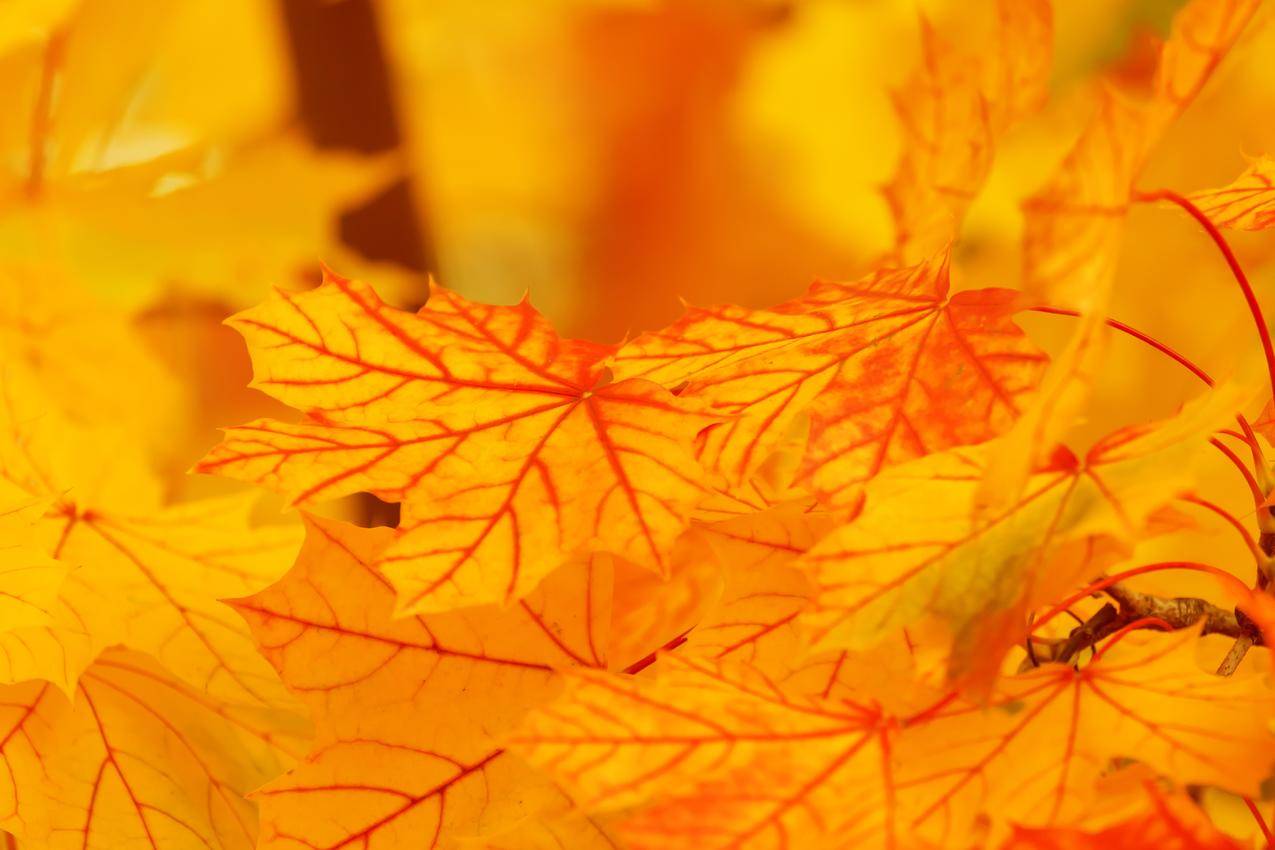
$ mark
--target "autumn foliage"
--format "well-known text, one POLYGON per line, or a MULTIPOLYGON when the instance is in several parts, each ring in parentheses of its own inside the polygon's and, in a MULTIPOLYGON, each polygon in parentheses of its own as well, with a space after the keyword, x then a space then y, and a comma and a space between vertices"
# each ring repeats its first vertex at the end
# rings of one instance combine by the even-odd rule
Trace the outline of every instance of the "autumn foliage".
MULTIPOLYGON (((667 326, 610 344, 563 337, 531 301, 488 305, 432 282, 410 310, 392 288, 323 265, 319 281, 288 280, 263 299, 241 294, 326 246, 283 243, 235 289, 232 326, 251 355, 253 387, 278 403, 228 402, 216 412, 250 410, 190 470, 224 481, 200 495, 165 474, 208 418, 184 419, 218 361, 166 372, 136 328, 138 296, 97 302, 76 271, 104 254, 119 275, 130 257, 204 292, 253 250, 247 238, 208 252, 205 231, 146 239, 119 210, 147 207, 157 222, 183 203, 214 222, 271 155, 300 141, 269 130, 195 196, 138 189, 172 161, 76 169, 77 122, 51 106, 57 73, 86 74, 72 47, 99 23, 58 23, 38 49, 1 43, 34 74, 34 135, 2 139, 26 157, 0 212, 0 820, 9 847, 97 850, 462 850, 1079 850, 1116 847, 1227 850, 1271 845, 1275 760, 1272 573, 1275 569, 1275 352, 1262 307, 1273 304, 1270 239, 1275 227, 1275 159, 1260 150, 1228 186, 1162 185, 1147 178, 1154 151, 1268 19, 1257 0, 1191 0, 1177 11, 1163 41, 1094 85, 1085 116, 1043 183, 1022 194, 1021 277, 985 278, 965 234, 1003 143, 1049 104, 1054 16, 1046 0, 1000 0, 980 42, 921 19, 918 63, 892 95, 903 150, 883 194, 895 237, 856 277, 818 283, 771 306, 692 306, 667 326), (1201 340, 1164 340, 1117 318, 1135 216, 1199 242, 1210 258, 1190 283, 1245 308, 1243 357, 1194 360, 1173 347, 1209 352, 1201 340), (1100 379, 1135 350, 1157 358, 1190 388, 1164 410, 1121 409, 1116 427, 1097 430, 1100 379), (398 507, 391 526, 355 525, 332 506, 357 493, 398 507), (282 496, 283 512, 260 509, 264 492, 282 496)), ((298 148, 280 158, 321 208, 375 172, 298 148)), ((1163 267, 1164 287, 1188 286, 1163 267)))

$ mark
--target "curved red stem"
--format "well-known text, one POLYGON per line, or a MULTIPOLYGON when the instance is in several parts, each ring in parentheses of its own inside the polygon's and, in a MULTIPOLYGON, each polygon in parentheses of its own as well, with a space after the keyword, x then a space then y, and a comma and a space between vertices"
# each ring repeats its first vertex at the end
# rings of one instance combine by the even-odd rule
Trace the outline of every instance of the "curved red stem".
POLYGON ((1275 837, 1252 799, 1244 796, 1243 801, 1256 822, 1264 838, 1267 848, 1275 848, 1275 837))
MULTIPOLYGON (((1105 324, 1134 338, 1167 356, 1189 371, 1206 385, 1212 387, 1215 383, 1208 373, 1176 350, 1134 327, 1118 320, 1107 318, 1105 324)), ((1051 306, 1036 306, 1027 308, 1029 311, 1055 315, 1077 317, 1081 315, 1079 311, 1051 306)))
POLYGON ((1184 196, 1170 190, 1157 190, 1152 192, 1136 193, 1134 199, 1142 202, 1167 201, 1176 205, 1185 211, 1203 227, 1223 256, 1233 276, 1240 287, 1258 331, 1266 360, 1273 398, 1275 395, 1275 348, 1259 302, 1246 274, 1222 233, 1196 205, 1184 196))
MULTIPOLYGON (((1212 387, 1216 384, 1207 372, 1176 350, 1139 329, 1118 320, 1107 318, 1106 324, 1149 346, 1179 364, 1207 386, 1212 387)), ((1236 419, 1243 433, 1236 432, 1235 436, 1244 441, 1252 453, 1256 469, 1265 461, 1261 456, 1260 446, 1249 422, 1242 414, 1237 414, 1236 419)), ((1034 306, 1026 309, 1033 312, 1073 317, 1079 317, 1081 312, 1071 309, 1049 306, 1034 306)), ((1254 478, 1241 463, 1241 469, 1251 487, 1259 489, 1254 478)), ((1256 501, 1259 505, 1265 499, 1265 493, 1256 501)), ((1228 454, 1233 460, 1235 456, 1228 454)))
POLYGON ((1214 513, 1223 519, 1240 534, 1246 545, 1260 563, 1263 558, 1257 542, 1243 523, 1229 511, 1209 500, 1194 495, 1182 496, 1182 500, 1204 508, 1214 513))
POLYGON ((1254 498, 1255 505, 1261 509, 1266 496, 1250 470, 1240 457, 1221 441, 1215 437, 1210 439, 1210 443, 1225 455, 1240 472, 1244 478, 1254 498))

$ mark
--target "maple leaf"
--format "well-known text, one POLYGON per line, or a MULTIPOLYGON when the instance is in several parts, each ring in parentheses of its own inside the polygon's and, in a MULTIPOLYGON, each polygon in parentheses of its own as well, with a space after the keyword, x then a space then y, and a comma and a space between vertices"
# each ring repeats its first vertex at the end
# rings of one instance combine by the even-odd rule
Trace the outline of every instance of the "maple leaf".
POLYGON ((1204 190, 1187 196, 1217 227, 1255 231, 1275 226, 1275 158, 1264 156, 1258 158, 1232 183, 1220 189, 1204 190))
POLYGON ((1236 41, 1259 6, 1258 0, 1192 0, 1176 14, 1169 39, 1161 47, 1149 98, 1140 102, 1106 84, 1100 89, 1094 114, 1050 180, 1024 203, 1024 286, 1030 296, 1044 303, 1104 313, 1121 245, 1125 218, 1137 178, 1166 129, 1195 98, 1236 41))
POLYGON ((309 516, 305 543, 294 568, 276 585, 234 603, 284 682, 313 707, 318 732, 315 746, 296 769, 266 786, 258 795, 262 806, 263 848, 333 848, 361 846, 397 846, 402 836, 414 836, 412 846, 437 847, 460 837, 479 835, 560 802, 561 795, 496 746, 495 737, 514 723, 528 707, 553 695, 561 667, 606 665, 610 588, 609 569, 583 565, 554 573, 534 594, 505 610, 495 605, 427 616, 394 619, 394 590, 375 565, 394 540, 391 529, 365 529, 309 516))
POLYGON ((1204 783, 1252 795, 1275 763, 1275 739, 1264 720, 1275 695, 1256 677, 1224 678, 1201 670, 1196 657, 1199 629, 1171 633, 1132 632, 1116 638, 1090 663, 1080 668, 1054 663, 1002 681, 989 709, 958 705, 943 709, 915 732, 906 745, 917 749, 900 753, 901 769, 895 780, 914 808, 913 824, 923 836, 942 845, 948 836, 962 836, 962 825, 990 810, 1000 820, 1031 827, 1078 823, 1093 802, 1095 778, 1116 758, 1135 759, 1180 784, 1204 783))
POLYGON ((942 643, 950 648, 949 675, 986 686, 995 675, 1006 650, 1024 637, 1028 611, 1049 601, 1095 569, 1095 544, 1107 537, 1126 542, 1136 541, 1153 511, 1193 485, 1192 464, 1201 444, 1240 404, 1237 393, 1223 391, 1193 403, 1177 417, 1155 426, 1135 426, 1118 431, 1092 447, 1082 458, 1060 447, 1050 463, 1034 471, 1021 495, 993 512, 978 511, 978 498, 995 443, 932 455, 879 476, 868 486, 865 508, 858 518, 829 535, 798 560, 816 584, 814 609, 802 616, 817 644, 865 648, 901 626, 934 622, 943 629, 942 643))
POLYGON ((720 595, 704 611, 690 631, 681 652, 714 660, 744 660, 757 670, 787 672, 804 651, 796 625, 797 616, 812 603, 813 587, 804 572, 792 566, 792 562, 832 528, 830 516, 797 504, 782 504, 770 509, 698 526, 698 532, 711 548, 713 560, 722 566, 722 587, 720 595))
POLYGON ((618 377, 643 376, 672 387, 686 382, 681 397, 701 400, 731 420, 704 432, 701 457, 736 483, 748 477, 778 445, 800 412, 810 412, 810 437, 799 479, 833 505, 852 502, 857 486, 890 465, 949 447, 986 440, 1013 422, 1020 397, 1032 389, 1046 360, 1013 324, 1014 293, 995 289, 951 293, 946 255, 909 268, 882 270, 852 284, 818 283, 803 297, 764 311, 729 306, 692 310, 663 332, 641 336, 618 351, 613 364, 618 377))
POLYGON ((877 706, 845 697, 834 701, 780 691, 773 681, 742 664, 721 663, 669 654, 661 657, 653 680, 585 670, 573 671, 563 697, 532 714, 512 744, 533 763, 551 772, 587 811, 627 813, 616 829, 631 848, 778 848, 790 846, 889 846, 898 819, 894 808, 891 748, 899 724, 877 706))
POLYGON ((123 846, 166 850, 170 848, 253 848, 256 840, 256 812, 244 795, 291 761, 305 730, 292 716, 275 710, 245 711, 219 702, 177 680, 144 655, 115 649, 98 658, 80 677, 72 702, 45 681, 0 688, 0 743, 8 788, 0 781, 0 822, 27 845, 106 850, 123 846))
MULTIPOLYGON (((1140 339, 1213 387, 1209 374, 1144 332, 1106 318, 1129 204, 1170 198, 1210 231, 1247 298, 1275 377, 1275 359, 1253 288, 1215 226, 1269 227, 1270 158, 1261 159, 1232 186, 1192 196, 1134 191, 1155 147, 1245 32, 1258 0, 1187 0, 1157 55, 1097 90, 1097 112, 1051 180, 1026 203, 1025 293, 954 288, 948 271, 965 216, 1009 127, 1040 106, 1050 85, 1052 28, 1046 0, 1003 0, 922 28, 921 64, 895 99, 905 144, 887 193, 897 230, 891 263, 850 284, 821 282, 779 306, 693 309, 671 327, 617 346, 561 338, 529 303, 486 307, 438 287, 418 313, 398 311, 366 285, 330 274, 312 291, 288 288, 300 255, 332 240, 332 207, 386 177, 391 164, 317 156, 291 131, 270 130, 278 104, 238 104, 238 89, 199 101, 180 83, 215 75, 240 42, 215 36, 265 17, 254 4, 156 3, 138 17, 120 0, 49 1, 0 10, 0 74, 22 119, 0 129, 0 485, 0 825, 11 848, 182 850, 713 850, 1166 847, 1236 850, 1187 799, 1199 790, 1250 808, 1275 774, 1275 697, 1258 644, 1272 644, 1270 473, 1253 432, 1275 434, 1270 405, 1254 429, 1241 415, 1243 389, 1227 383, 1166 422, 1119 429, 1083 453, 1060 446, 1108 361, 1108 325, 1140 339), (233 429, 196 468, 280 490, 296 505, 365 492, 403 506, 396 527, 367 529, 307 516, 294 525, 254 527, 247 496, 174 504, 148 465, 208 397, 209 372, 173 385, 170 356, 143 345, 130 311, 159 290, 208 286, 230 302, 270 275, 285 291, 232 319, 252 352, 257 386, 298 412, 298 422, 260 420, 233 429), (1234 517, 1230 498, 1185 497, 1243 538, 1231 548, 1168 507, 1190 491, 1207 440, 1240 469, 1258 512, 1234 517), (1176 568, 1225 580, 1237 610, 1122 586, 1176 568), (1023 306, 1081 319, 1053 366, 1014 323, 1023 306), (1222 567, 1174 559, 1091 580, 1140 547, 1208 548, 1222 567), (1205 632, 1235 640, 1217 676, 1204 672, 1205 632), (1233 576, 1232 552, 1254 557, 1252 586, 1233 576), (1062 638, 1069 602, 1092 615, 1062 638), (1012 675, 1005 654, 1026 637, 1027 655, 1012 675), (228 218, 268 182, 274 194, 228 218), (1249 443, 1253 468, 1225 440, 1249 443)), ((832 254, 795 219, 747 199, 755 151, 732 150, 740 105, 752 124, 778 89, 750 54, 803 53, 824 11, 714 10, 666 0, 643 12, 517 13, 496 28, 533 26, 569 53, 578 38, 616 107, 572 126, 605 125, 599 196, 623 225, 554 236, 579 267, 618 265, 591 292, 603 301, 659 265, 678 271, 631 300, 696 277, 750 305, 755 282, 832 254), (654 181, 638 148, 664 136, 678 180, 654 181), (634 43, 657 77, 621 81, 634 43)), ((1071 16, 1059 30, 1060 89, 1091 47, 1071 16)), ((232 70, 267 91, 278 84, 266 61, 246 55, 232 70)), ((978 265, 998 265, 981 240, 960 249, 978 265)), ((181 357, 218 362, 192 339, 181 357)), ((617 299, 608 322, 638 317, 617 299)), ((458 5, 424 21, 472 17, 458 5)))
POLYGON ((217 597, 241 594, 265 585, 281 571, 281 563, 294 551, 299 535, 292 524, 252 529, 247 517, 253 500, 240 496, 167 506, 160 503, 156 484, 127 434, 78 428, 56 416, 34 387, 13 374, 0 377, 0 487, 46 506, 32 529, 45 553, 71 568, 48 624, 10 631, 0 637, 7 682, 43 677, 70 691, 80 670, 100 650, 117 642, 154 655, 176 675, 219 699, 280 706, 291 701, 275 675, 255 650, 241 622, 217 597))
POLYGON ((894 259, 906 263, 924 259, 945 248, 957 238, 964 213, 977 194, 990 170, 996 137, 1019 118, 1039 108, 1047 98, 1052 48, 1051 8, 1047 0, 1001 0, 997 4, 994 42, 974 53, 966 43, 959 49, 939 35, 927 19, 920 20, 922 61, 907 84, 891 98, 904 135, 903 153, 885 192, 895 223, 894 259))
POLYGON ((421 613, 522 597, 570 556, 592 546, 665 571, 668 548, 685 525, 691 507, 707 494, 703 473, 690 454, 692 439, 712 418, 701 413, 699 403, 678 398, 646 379, 606 382, 607 346, 559 338, 526 300, 512 307, 479 306, 439 287, 417 315, 388 308, 368 286, 329 275, 322 288, 296 296, 279 293, 275 299, 232 320, 252 348, 257 386, 308 415, 296 426, 265 420, 228 430, 225 439, 196 468, 278 488, 300 503, 365 489, 404 504, 397 542, 383 555, 385 572, 399 590, 402 613, 421 613))
POLYGON ((831 518, 811 505, 793 501, 772 502, 763 497, 751 502, 718 492, 695 509, 690 529, 678 540, 671 555, 672 573, 666 581, 619 559, 612 559, 615 591, 612 606, 611 670, 635 671, 653 662, 657 648, 678 645, 683 652, 711 658, 746 658, 762 669, 784 670, 791 663, 797 637, 793 622, 798 612, 808 605, 811 588, 803 575, 788 564, 831 528, 831 518))
POLYGON ((1049 182, 1023 203, 1025 222, 1023 246, 1025 291, 1042 302, 1085 310, 1104 311, 1108 291, 1113 280, 1124 230, 1124 222, 1134 183, 1144 161, 1143 114, 1119 92, 1103 87, 1092 118, 1049 182))

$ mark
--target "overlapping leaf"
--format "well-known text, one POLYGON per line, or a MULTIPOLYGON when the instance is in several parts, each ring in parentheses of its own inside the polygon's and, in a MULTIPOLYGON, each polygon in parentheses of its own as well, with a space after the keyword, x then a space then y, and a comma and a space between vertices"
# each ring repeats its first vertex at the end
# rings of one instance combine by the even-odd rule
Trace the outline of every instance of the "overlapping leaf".
POLYGON ((1195 98, 1242 33, 1258 7, 1260 0, 1193 0, 1175 16, 1172 33, 1160 51, 1149 99, 1141 102, 1106 85, 1099 91, 1095 113, 1048 183, 1023 204, 1026 217, 1024 241, 1025 289, 1042 302, 1104 313, 1120 250, 1125 218, 1137 178, 1164 131, 1195 98))
POLYGON ((71 569, 48 624, 12 630, 0 637, 0 666, 9 682, 42 677, 70 690, 79 672, 101 648, 119 643, 156 655, 179 678, 221 700, 283 706, 291 701, 272 671, 255 650, 241 622, 217 597, 242 594, 263 586, 283 570, 299 539, 294 525, 253 528, 247 518, 252 501, 240 496, 176 506, 162 506, 154 482, 126 433, 74 428, 42 403, 35 386, 5 379, 0 385, 0 476, 5 488, 46 504, 34 532, 43 551, 71 569))
POLYGON ((946 248, 958 236, 962 217, 984 182, 991 165, 996 137, 1018 119, 1041 106, 1047 95, 1052 53, 1051 10, 1048 1, 997 2, 995 35, 976 48, 951 44, 924 19, 921 23, 922 62, 904 87, 894 94, 893 102, 904 136, 903 153, 885 193, 895 222, 895 245, 891 256, 903 263, 919 262, 946 248))
POLYGON ((912 826, 941 847, 964 834, 962 827, 989 810, 1000 820, 1027 826, 1080 824, 1093 801, 1096 778, 1118 758, 1136 759, 1178 784, 1204 783, 1251 795, 1275 766, 1275 739, 1266 721, 1275 694, 1257 677, 1223 678, 1201 669, 1196 656, 1198 629, 1169 634, 1142 632, 1129 634, 1081 669, 1055 663, 1004 681, 988 710, 953 705, 913 732, 896 782, 913 806, 912 826))
POLYGON ((1205 439, 1241 404, 1236 393, 1221 391, 1190 406, 1177 417, 1158 425, 1126 428, 1094 446, 1082 459, 1060 448, 1052 462, 1035 472, 1018 498, 988 514, 978 510, 978 495, 994 444, 933 455, 879 477, 870 485, 863 514, 819 543, 799 562, 811 570, 816 587, 815 608, 804 617, 818 643, 864 648, 912 623, 939 627, 939 642, 950 649, 950 675, 986 685, 995 675, 1006 650, 1023 637, 1028 611, 1056 597, 1096 568, 1096 543, 1106 536, 1125 541, 1136 540, 1151 512, 1193 484, 1192 463, 1205 439))
POLYGON ((1145 144, 1142 112, 1117 91, 1105 88, 1100 92, 1094 115, 1049 182, 1024 203, 1024 288, 1039 301, 1078 309, 1105 311, 1107 294, 1115 274, 1133 184, 1143 164, 1145 144))
POLYGON ((319 731, 315 747, 298 767, 262 790, 263 848, 320 848, 354 846, 434 848, 461 837, 496 832, 505 824, 560 803, 561 795, 496 746, 495 738, 531 706, 554 693, 558 668, 605 665, 611 587, 607 568, 574 566, 552 576, 539 591, 506 610, 491 606, 424 617, 393 618, 394 592, 374 565, 394 537, 389 529, 367 530, 312 517, 303 549, 293 570, 276 585, 236 603, 266 654, 290 688, 313 706, 319 731))
POLYGON ((1275 158, 1263 156, 1258 158, 1232 183, 1222 188, 1195 192, 1189 199, 1218 227, 1255 231, 1266 229, 1275 225, 1275 158))
POLYGON ((1053 664, 1003 681, 988 707, 937 698, 882 658, 835 656, 779 682, 741 666, 667 655, 657 663, 653 679, 581 670, 558 701, 534 713, 514 740, 517 749, 557 777, 587 810, 619 817, 618 832, 631 848, 709 848, 966 846, 990 823, 994 837, 1013 824, 1051 830, 1104 821, 1113 808, 1094 799, 1097 777, 1133 758, 1175 783, 1208 783, 1250 794, 1275 764, 1275 738, 1266 723, 1275 695, 1259 677, 1225 679, 1199 668, 1196 629, 1174 634, 1137 633, 1121 637, 1085 668, 1053 664))
POLYGON ((386 572, 400 592, 401 611, 425 612, 522 597, 569 556, 594 546, 663 570, 669 547, 684 526, 691 506, 705 495, 702 472, 690 454, 692 438, 710 421, 696 402, 680 399, 648 380, 605 381, 606 346, 560 339, 526 301, 508 308, 477 305, 439 288, 418 315, 388 309, 368 286, 331 276, 320 289, 297 296, 282 295, 234 320, 252 347, 258 386, 308 415, 300 425, 261 421, 231 430, 197 468, 271 485, 301 502, 365 489, 404 503, 399 540, 384 554, 386 572))
POLYGON ((557 778, 587 810, 628 813, 618 832, 631 848, 697 848, 868 847, 890 847, 897 823, 890 752, 897 727, 878 708, 846 699, 834 702, 781 693, 770 680, 745 666, 685 658, 672 654, 662 657, 653 679, 584 671, 573 674, 563 698, 534 714, 515 740, 517 749, 557 778))
POLYGON ((745 660, 758 670, 780 672, 788 670, 803 653, 795 623, 799 614, 810 605, 813 590, 806 575, 790 563, 833 527, 829 516, 798 504, 785 504, 760 512, 702 525, 698 530, 711 547, 711 555, 722 568, 722 592, 689 632, 682 653, 717 660, 745 660))
POLYGON ((618 352, 614 368, 619 376, 643 376, 670 386, 686 384, 681 397, 701 400, 731 420, 705 432, 701 454, 709 464, 739 482, 756 469, 779 444, 800 412, 809 411, 811 422, 802 479, 835 505, 851 502, 856 486, 892 464, 953 446, 985 440, 1007 427, 1017 414, 1021 397, 1033 388, 1046 360, 1012 323, 1013 292, 992 289, 951 294, 947 258, 942 256, 910 268, 880 271, 852 284, 817 283, 805 296, 764 312, 729 306, 694 310, 660 333, 639 337, 618 352))
POLYGON ((0 751, 5 769, 0 772, 0 823, 28 846, 109 850, 114 848, 252 850, 256 839, 256 810, 244 795, 288 764, 304 731, 285 711, 244 709, 226 705, 181 682, 143 655, 114 649, 97 660, 81 677, 71 702, 47 681, 0 688, 0 751))

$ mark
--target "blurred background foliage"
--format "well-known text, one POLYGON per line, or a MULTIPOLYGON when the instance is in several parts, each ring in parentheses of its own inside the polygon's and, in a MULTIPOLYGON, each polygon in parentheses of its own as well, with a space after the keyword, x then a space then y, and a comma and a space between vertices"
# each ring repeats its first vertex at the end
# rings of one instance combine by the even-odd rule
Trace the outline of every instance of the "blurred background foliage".
MULTIPOLYGON (((957 44, 986 26, 995 4, 954 0, 8 0, 0 5, 0 86, 7 98, 0 129, 0 355, 27 363, 70 414, 141 432, 172 496, 214 492, 228 484, 182 473, 215 439, 216 426, 280 412, 247 386, 251 370, 239 338, 219 324, 227 314, 263 299, 270 286, 307 287, 319 280, 319 263, 373 284, 387 301, 410 308, 424 301, 427 274, 471 298, 509 303, 526 292, 564 333, 610 342, 670 322, 686 301, 767 305, 794 296, 815 278, 852 279, 877 263, 893 243, 892 222, 881 192, 898 159, 902 133, 891 98, 920 62, 920 19, 957 44)), ((1068 0, 1055 4, 1055 51, 1050 103, 1000 141, 992 174, 955 247, 954 284, 961 288, 1018 285, 1022 222, 1018 204, 1045 181, 1089 116, 1102 78, 1145 86, 1154 52, 1180 0, 1068 0)), ((1112 311, 1222 374, 1257 351, 1244 306, 1209 242, 1180 216, 1150 207, 1135 212, 1112 311)), ((1245 154, 1275 153, 1275 42, 1268 10, 1157 152, 1141 184, 1187 190, 1225 184, 1243 168, 1245 154)), ((1093 401, 1092 432, 1166 413, 1195 390, 1189 378, 1130 341, 1116 340, 1093 401)), ((1236 238, 1237 251, 1265 297, 1275 293, 1270 240, 1236 238)), ((1046 348, 1059 345, 1069 331, 1064 318, 1033 316, 1023 321, 1046 348)), ((1245 511, 1229 488, 1218 499, 1245 511)))

